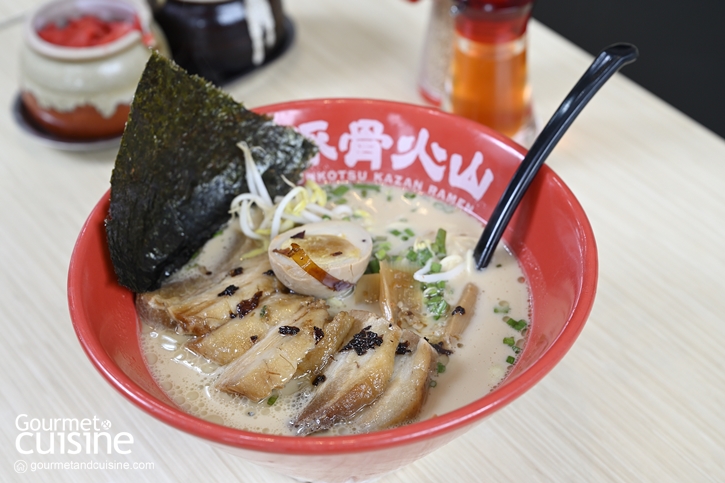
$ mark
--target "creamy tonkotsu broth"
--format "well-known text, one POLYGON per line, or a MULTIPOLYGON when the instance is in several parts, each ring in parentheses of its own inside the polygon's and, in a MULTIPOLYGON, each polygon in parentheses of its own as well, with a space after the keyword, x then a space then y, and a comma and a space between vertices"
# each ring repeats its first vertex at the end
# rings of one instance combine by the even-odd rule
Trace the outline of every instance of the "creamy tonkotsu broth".
MULTIPOLYGON (((529 321, 529 293, 523 273, 515 258, 500 244, 488 268, 482 271, 475 270, 471 262, 464 272, 445 285, 445 297, 453 310, 466 282, 473 282, 480 292, 472 319, 453 354, 439 357, 438 373, 433 382, 419 420, 452 411, 485 395, 501 382, 523 346, 526 330, 524 323, 529 321)), ((306 381, 293 380, 272 399, 257 403, 219 391, 213 385, 220 372, 220 367, 185 348, 184 344, 191 336, 177 334, 173 330, 150 325, 142 321, 140 340, 147 364, 159 385, 180 408, 198 417, 231 427, 257 432, 287 435, 294 434, 290 422, 310 398, 315 388, 306 381)), ((364 225, 375 241, 373 253, 402 254, 422 239, 434 240, 439 227, 446 231, 446 246, 448 253, 464 256, 474 247, 481 230, 480 222, 462 211, 427 197, 406 192, 397 188, 356 185, 325 186, 331 204, 346 204, 354 211, 350 219, 364 225)), ((191 264, 211 264, 237 225, 230 225, 226 232, 212 239, 191 264)), ((377 304, 355 305, 353 297, 328 300, 331 315, 343 310, 358 308, 381 313, 377 304)), ((343 434, 356 431, 354 427, 339 426, 323 434, 343 434)), ((435 321, 431 321, 431 327, 422 330, 424 336, 435 328, 435 321)), ((183 268, 176 277, 184 277, 183 268)))

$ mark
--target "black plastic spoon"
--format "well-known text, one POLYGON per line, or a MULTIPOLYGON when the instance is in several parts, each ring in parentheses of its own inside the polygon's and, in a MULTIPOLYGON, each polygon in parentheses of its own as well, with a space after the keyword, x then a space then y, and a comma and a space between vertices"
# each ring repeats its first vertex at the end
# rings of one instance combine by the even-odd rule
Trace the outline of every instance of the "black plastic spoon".
POLYGON ((487 266, 515 210, 538 171, 565 132, 587 103, 609 78, 624 66, 635 61, 638 56, 638 50, 634 45, 623 43, 612 45, 601 51, 559 107, 536 139, 521 163, 492 213, 474 250, 473 257, 479 270, 487 266))

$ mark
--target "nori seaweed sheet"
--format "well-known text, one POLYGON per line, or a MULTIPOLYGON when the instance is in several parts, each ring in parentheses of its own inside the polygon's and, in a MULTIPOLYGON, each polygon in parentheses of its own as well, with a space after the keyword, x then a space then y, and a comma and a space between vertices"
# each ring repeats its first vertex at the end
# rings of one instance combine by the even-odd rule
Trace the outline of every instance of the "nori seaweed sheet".
POLYGON ((120 284, 135 292, 145 292, 157 289, 162 281, 185 264, 229 219, 229 206, 234 196, 247 191, 243 154, 236 145, 240 140, 248 143, 272 198, 289 190, 281 175, 296 183, 316 150, 314 144, 290 128, 275 125, 269 117, 251 112, 218 88, 199 77, 190 75, 171 61, 154 53, 149 60, 136 91, 111 178, 111 200, 106 229, 111 259, 120 284))

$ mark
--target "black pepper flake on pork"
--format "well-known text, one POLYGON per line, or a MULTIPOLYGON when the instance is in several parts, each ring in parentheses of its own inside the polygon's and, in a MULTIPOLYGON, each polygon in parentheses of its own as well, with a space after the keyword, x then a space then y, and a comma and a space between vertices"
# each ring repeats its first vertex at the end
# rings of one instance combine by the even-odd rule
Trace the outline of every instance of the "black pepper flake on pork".
POLYGON ((269 276, 273 276, 275 275, 273 270, 271 269, 269 270, 264 272, 263 274, 269 276))
POLYGON ((443 342, 432 343, 426 338, 425 337, 426 342, 427 340, 431 346, 435 349, 438 354, 445 355, 449 355, 454 354, 452 350, 445 349, 443 346, 443 342))
POLYGON ((335 252, 329 255, 332 256, 333 256, 333 257, 342 255, 343 253, 342 251, 339 251, 335 252))
POLYGON ((229 276, 234 277, 241 275, 243 272, 243 267, 237 267, 229 271, 229 276))
POLYGON ((239 318, 243 317, 256 308, 263 293, 262 291, 258 291, 251 299, 244 300, 237 305, 236 310, 236 314, 239 318))
POLYGON ((305 231, 304 230, 292 236, 289 238, 296 239, 304 239, 305 235, 305 231))
POLYGON ((228 296, 232 296, 239 288, 239 287, 234 285, 230 285, 223 290, 223 291, 218 294, 218 297, 228 296))
POLYGON ((326 376, 322 375, 317 375, 312 382, 313 387, 314 386, 318 386, 321 383, 325 382, 326 378, 326 376))
POLYGON ((360 356, 364 355, 367 351, 373 349, 378 346, 382 346, 383 338, 376 333, 369 330, 372 326, 367 326, 358 333, 354 335, 352 339, 344 346, 340 350, 340 352, 351 350, 354 350, 360 356))
POLYGON ((316 346, 318 342, 324 338, 324 333, 322 329, 316 326, 313 327, 315 342, 316 346))
POLYGON ((279 329, 279 333, 283 335, 295 335, 300 332, 300 328, 299 327, 291 326, 281 326, 279 329))
POLYGON ((453 310, 452 315, 463 315, 465 314, 465 310, 462 306, 458 306, 453 310))
POLYGON ((252 335, 250 338, 250 339, 252 343, 256 343, 257 339, 258 341, 258 336, 256 335, 252 335))
POLYGON ((396 354, 398 355, 402 355, 413 352, 409 349, 409 341, 404 341, 399 343, 396 349, 396 354))

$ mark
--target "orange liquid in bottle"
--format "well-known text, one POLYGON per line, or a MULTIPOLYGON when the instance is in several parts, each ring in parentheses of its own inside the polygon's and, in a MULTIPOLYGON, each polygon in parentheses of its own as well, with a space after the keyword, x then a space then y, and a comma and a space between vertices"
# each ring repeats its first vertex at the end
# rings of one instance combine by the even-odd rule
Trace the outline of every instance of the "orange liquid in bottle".
POLYGON ((508 136, 513 136, 529 123, 531 119, 530 91, 527 80, 526 43, 525 36, 508 42, 496 43, 480 43, 465 37, 456 36, 444 109, 488 126, 508 136))

